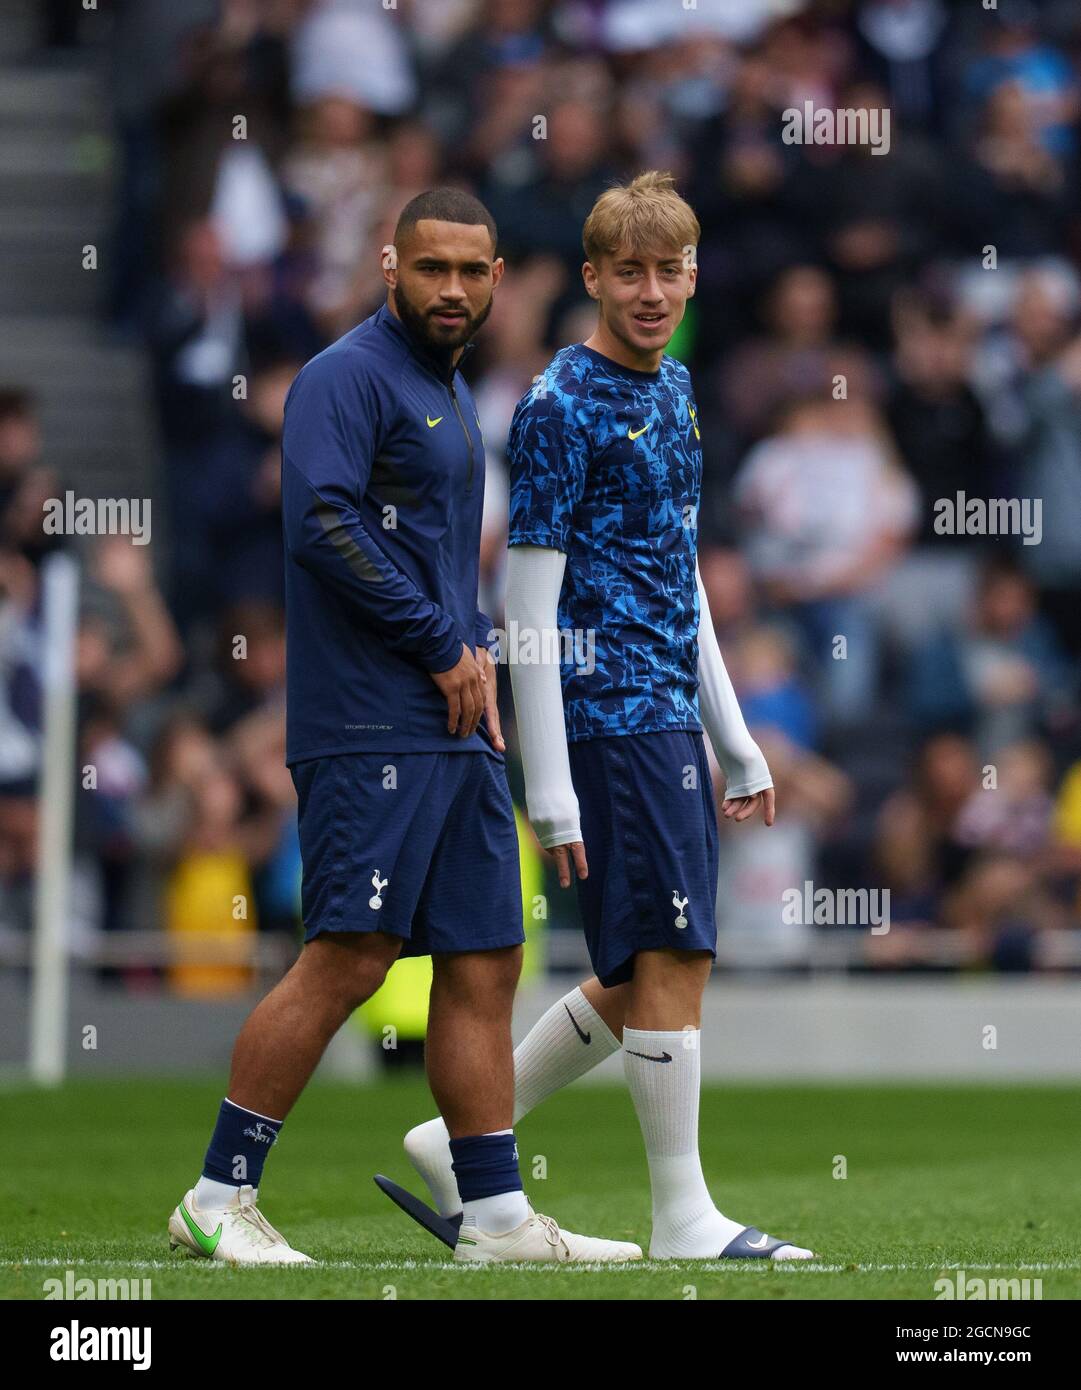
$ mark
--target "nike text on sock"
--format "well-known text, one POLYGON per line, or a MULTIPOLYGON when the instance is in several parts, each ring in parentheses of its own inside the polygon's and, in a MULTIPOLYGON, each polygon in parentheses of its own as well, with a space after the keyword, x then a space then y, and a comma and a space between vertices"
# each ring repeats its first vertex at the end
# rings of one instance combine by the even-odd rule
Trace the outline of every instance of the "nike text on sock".
POLYGON ((225 1098, 221 1104, 215 1129, 204 1161, 203 1176, 218 1183, 237 1187, 247 1184, 258 1188, 266 1158, 280 1131, 282 1123, 239 1106, 225 1098))

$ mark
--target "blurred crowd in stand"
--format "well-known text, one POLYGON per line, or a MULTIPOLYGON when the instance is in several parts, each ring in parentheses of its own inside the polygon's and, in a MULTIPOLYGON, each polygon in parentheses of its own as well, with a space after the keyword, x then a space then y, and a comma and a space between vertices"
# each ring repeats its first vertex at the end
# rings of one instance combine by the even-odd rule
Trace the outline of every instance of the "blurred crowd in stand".
MULTIPOLYGON (((107 320, 151 362, 160 455, 153 545, 43 535, 42 501, 79 481, 56 477, 42 448, 35 399, 15 387, 0 389, 0 918, 17 927, 28 922, 40 756, 40 564, 52 548, 76 545, 87 563, 78 639, 77 933, 156 927, 296 932, 299 874, 293 788, 282 758, 284 653, 279 444, 284 396, 299 366, 383 301, 380 255, 408 198, 442 181, 473 189, 495 214, 508 271, 468 369, 488 448, 481 607, 501 613, 507 510, 505 440, 513 406, 556 348, 589 336, 595 311, 581 290, 581 222, 604 187, 648 167, 670 169, 702 222, 698 292, 671 348, 693 371, 706 465, 698 542, 714 623, 747 719, 771 759, 780 810, 775 828, 723 826, 719 918, 730 961, 799 969, 827 927, 780 912, 787 889, 889 888, 891 931, 868 942, 866 967, 1056 969, 1066 928, 1081 929, 1081 11, 1072 0, 959 5, 933 0, 437 0, 117 0, 109 57, 116 175, 107 320), (785 143, 785 111, 805 105, 889 114, 889 146, 785 143)), ((574 901, 553 888, 553 924, 576 927, 574 901)), ((507 681, 503 680, 513 789, 522 802, 507 681)))

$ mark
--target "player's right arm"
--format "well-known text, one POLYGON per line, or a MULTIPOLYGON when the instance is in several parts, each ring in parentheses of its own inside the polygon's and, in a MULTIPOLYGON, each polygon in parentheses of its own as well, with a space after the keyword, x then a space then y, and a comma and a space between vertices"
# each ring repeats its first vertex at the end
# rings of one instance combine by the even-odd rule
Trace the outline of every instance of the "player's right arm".
POLYGON ((580 829, 579 808, 570 773, 558 659, 544 661, 544 653, 559 649, 557 644, 543 641, 543 634, 558 630, 558 602, 567 556, 554 549, 525 545, 512 547, 508 555, 506 605, 508 631, 539 634, 537 647, 543 659, 527 665, 512 659, 510 669, 526 789, 527 814, 542 846, 553 851, 562 887, 570 885, 572 862, 579 878, 586 878, 588 870, 580 829))
POLYGON ((579 807, 571 778, 558 656, 560 644, 544 636, 558 633, 558 606, 566 565, 571 519, 584 488, 588 459, 588 439, 568 409, 567 402, 545 390, 543 380, 518 404, 507 445, 511 476, 510 538, 505 605, 508 633, 517 629, 520 639, 530 633, 541 660, 525 665, 511 653, 510 670, 526 789, 527 814, 542 846, 552 851, 562 887, 570 886, 572 872, 585 879, 588 868, 580 827, 579 807))
POLYGON ((378 635, 388 648, 420 664, 440 688, 448 702, 448 729, 465 737, 474 732, 484 709, 484 677, 472 651, 449 614, 425 595, 372 539, 358 511, 393 405, 372 375, 342 356, 322 356, 309 363, 294 381, 286 403, 282 445, 282 503, 284 540, 288 556, 351 605, 362 624, 378 635))

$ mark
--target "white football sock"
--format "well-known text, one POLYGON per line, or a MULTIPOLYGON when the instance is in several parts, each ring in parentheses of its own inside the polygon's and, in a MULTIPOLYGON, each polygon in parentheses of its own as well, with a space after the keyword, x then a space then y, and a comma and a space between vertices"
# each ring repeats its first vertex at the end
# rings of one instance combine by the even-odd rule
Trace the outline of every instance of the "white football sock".
MULTIPOLYGON (((551 1094, 576 1080, 620 1048, 620 1044, 577 986, 545 1012, 514 1052, 515 1099, 513 1120, 515 1124, 551 1094)), ((451 1164, 448 1133, 441 1116, 412 1129, 404 1138, 407 1152, 426 1182, 441 1215, 450 1216, 463 1210, 451 1164)))
POLYGON ((576 987, 547 1010, 516 1049, 514 1055, 515 1096, 514 1101, 514 1124, 550 1095, 578 1079, 620 1048, 620 1044, 580 988, 576 987))
POLYGON ((196 1205, 202 1210, 224 1210, 237 1196, 240 1185, 227 1184, 201 1175, 194 1189, 196 1205))
POLYGON ((647 1155, 652 1190, 653 1230, 649 1254, 651 1258, 698 1258, 716 1256, 746 1227, 717 1211, 704 1180, 698 1149, 698 1127, 701 1065, 698 1030, 658 1031, 624 1028, 624 1070, 641 1128, 647 1155))
POLYGON ((491 1235, 503 1235, 519 1226, 529 1218, 529 1206, 523 1190, 518 1190, 467 1202, 462 1206, 463 1214, 462 1226, 465 1230, 472 1226, 491 1235))

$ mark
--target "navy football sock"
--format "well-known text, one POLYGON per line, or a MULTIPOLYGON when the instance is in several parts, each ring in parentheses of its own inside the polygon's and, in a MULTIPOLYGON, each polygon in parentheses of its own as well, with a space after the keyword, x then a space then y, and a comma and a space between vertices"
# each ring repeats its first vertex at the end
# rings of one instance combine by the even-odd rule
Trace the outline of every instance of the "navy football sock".
POLYGON ((266 1158, 280 1130, 283 1121, 274 1120, 236 1105, 225 1098, 221 1104, 215 1129, 204 1161, 203 1176, 218 1182, 238 1187, 248 1184, 258 1188, 266 1158))
POLYGON ((523 1186, 519 1170, 517 1148, 513 1131, 450 1139, 450 1147, 459 1193, 463 1203, 522 1190, 523 1186))

